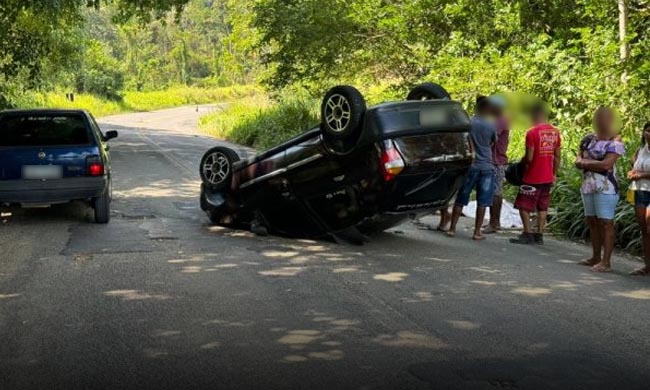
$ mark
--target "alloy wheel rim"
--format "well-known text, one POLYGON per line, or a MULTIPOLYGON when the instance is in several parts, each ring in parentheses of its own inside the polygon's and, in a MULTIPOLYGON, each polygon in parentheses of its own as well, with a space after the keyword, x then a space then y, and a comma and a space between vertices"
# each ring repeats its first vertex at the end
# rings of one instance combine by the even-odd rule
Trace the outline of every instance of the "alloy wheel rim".
POLYGON ((334 94, 326 101, 325 116, 326 122, 330 129, 337 133, 344 131, 348 126, 351 120, 351 106, 347 98, 339 94, 334 94))
POLYGON ((230 171, 230 163, 226 155, 220 152, 214 152, 208 156, 204 163, 203 168, 204 177, 206 178, 209 183, 214 185, 222 183, 227 177, 230 171))

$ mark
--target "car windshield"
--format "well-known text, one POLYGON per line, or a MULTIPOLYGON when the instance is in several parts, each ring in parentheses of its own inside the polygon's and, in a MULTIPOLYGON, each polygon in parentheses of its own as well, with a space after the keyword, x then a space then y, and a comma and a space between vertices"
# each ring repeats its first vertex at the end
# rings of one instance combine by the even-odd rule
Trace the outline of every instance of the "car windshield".
POLYGON ((84 145, 90 143, 90 135, 83 117, 81 114, 38 114, 31 113, 27 114, 12 114, 0 118, 0 147, 23 146, 43 146, 66 145, 84 145))

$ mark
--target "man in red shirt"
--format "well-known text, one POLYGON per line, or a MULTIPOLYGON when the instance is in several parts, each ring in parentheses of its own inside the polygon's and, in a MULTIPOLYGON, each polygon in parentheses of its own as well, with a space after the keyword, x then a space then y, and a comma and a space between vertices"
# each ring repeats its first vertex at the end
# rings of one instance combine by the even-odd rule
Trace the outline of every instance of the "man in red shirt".
POLYGON ((561 136, 558 130, 547 122, 547 113, 544 105, 540 104, 532 108, 532 117, 534 125, 526 134, 526 153, 525 157, 526 167, 524 171, 523 181, 525 184, 521 186, 514 206, 519 210, 524 228, 523 232, 518 238, 509 240, 513 243, 524 244, 543 244, 543 233, 546 223, 547 213, 550 203, 550 192, 560 165, 561 136), (533 233, 530 221, 530 213, 538 211, 538 233, 533 233))

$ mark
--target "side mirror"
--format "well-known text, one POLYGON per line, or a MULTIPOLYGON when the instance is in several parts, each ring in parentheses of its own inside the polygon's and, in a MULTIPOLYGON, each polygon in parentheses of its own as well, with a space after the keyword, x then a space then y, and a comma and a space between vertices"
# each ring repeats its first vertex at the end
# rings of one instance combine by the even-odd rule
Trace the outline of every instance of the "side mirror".
POLYGON ((114 130, 110 130, 112 131, 107 131, 104 136, 104 141, 109 141, 107 140, 113 139, 118 137, 118 132, 114 130))

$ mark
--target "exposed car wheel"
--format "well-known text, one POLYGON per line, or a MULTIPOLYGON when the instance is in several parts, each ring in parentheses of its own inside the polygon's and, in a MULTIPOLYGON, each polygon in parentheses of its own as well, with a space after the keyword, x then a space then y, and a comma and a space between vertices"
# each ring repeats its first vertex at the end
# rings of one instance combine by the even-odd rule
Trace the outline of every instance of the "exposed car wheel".
POLYGON ((107 189, 101 196, 94 199, 93 204, 95 222, 99 224, 107 224, 110 220, 110 191, 107 189))
POLYGON ((207 151, 203 156, 200 163, 200 175, 201 179, 205 185, 214 190, 221 190, 230 187, 233 171, 233 164, 240 159, 236 152, 231 149, 224 147, 214 147, 207 151))
POLYGON ((339 151, 350 148, 357 140, 361 131, 363 119, 366 109, 366 102, 362 95, 356 88, 349 86, 336 86, 328 91, 324 96, 321 107, 321 127, 325 139, 329 146, 339 151))
POLYGON ((451 100, 451 97, 444 87, 438 84, 428 82, 419 85, 413 88, 407 96, 407 100, 451 100))

